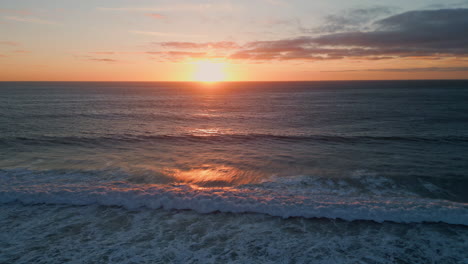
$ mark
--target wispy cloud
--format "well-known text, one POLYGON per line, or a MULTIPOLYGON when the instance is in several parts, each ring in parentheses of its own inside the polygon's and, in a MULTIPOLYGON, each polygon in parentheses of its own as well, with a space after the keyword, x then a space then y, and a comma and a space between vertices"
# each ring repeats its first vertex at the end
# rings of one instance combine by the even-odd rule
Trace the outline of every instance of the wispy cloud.
POLYGON ((88 58, 88 60, 92 61, 101 62, 105 62, 112 63, 121 62, 119 61, 114 59, 108 58, 88 58))
POLYGON ((223 57, 210 52, 200 51, 192 51, 170 50, 164 51, 103 51, 105 52, 98 51, 92 52, 88 52, 89 55, 75 55, 75 58, 87 60, 91 61, 104 62, 123 62, 117 59, 121 56, 134 55, 139 55, 150 56, 151 59, 163 62, 184 62, 188 60, 203 59, 211 58, 215 59, 223 57), (104 57, 98 56, 92 56, 95 55, 108 55, 104 57))
POLYGON ((4 16, 3 18, 6 20, 21 22, 31 23, 38 24, 44 24, 53 25, 58 24, 57 22, 53 21, 46 20, 37 18, 29 17, 11 16, 4 16))
POLYGON ((99 51, 95 52, 89 52, 90 54, 105 55, 112 55, 116 54, 116 52, 110 51, 99 51))
POLYGON ((196 38, 203 37, 203 35, 190 34, 176 33, 163 32, 145 31, 134 30, 129 32, 136 34, 152 36, 163 37, 175 37, 192 38, 196 38))
POLYGON ((364 69, 348 70, 326 71, 321 71, 324 72, 468 72, 468 67, 425 67, 421 68, 394 68, 372 69, 364 69))
POLYGON ((124 62, 115 58, 112 58, 108 56, 99 56, 102 55, 112 55, 117 54, 117 52, 113 52, 113 54, 104 53, 98 52, 88 52, 88 54, 92 54, 93 55, 74 54, 73 56, 77 59, 87 61, 96 62, 115 63, 119 63, 124 62))
POLYGON ((267 19, 263 19, 258 21, 259 24, 269 26, 278 26, 282 25, 287 26, 297 26, 299 23, 300 22, 296 19, 287 19, 273 18, 269 18, 267 19))
POLYGON ((361 8, 346 10, 339 13, 326 16, 323 24, 317 27, 311 28, 305 28, 301 27, 300 30, 305 33, 332 33, 348 31, 355 30, 370 30, 366 27, 372 27, 372 22, 379 18, 385 17, 397 11, 397 8, 392 7, 388 6, 375 6, 373 7, 365 8, 361 8))
POLYGON ((152 55, 152 59, 157 61, 164 62, 172 62, 177 63, 184 62, 192 60, 209 59, 219 59, 223 57, 221 55, 221 57, 214 54, 212 54, 204 52, 200 52, 178 51, 173 51, 157 52, 153 52, 149 51, 151 52, 145 52, 145 54, 152 55))
POLYGON ((457 8, 467 8, 468 6, 468 1, 466 0, 462 1, 456 2, 451 2, 447 1, 444 3, 429 4, 427 7, 427 8, 432 9, 438 9, 457 8))
POLYGON ((223 41, 219 42, 200 42, 202 43, 196 42, 155 42, 152 44, 158 45, 165 48, 186 49, 233 49, 240 48, 240 47, 237 43, 230 41, 223 41))
POLYGON ((145 54, 158 55, 167 55, 171 56, 188 57, 201 57, 207 54, 204 52, 195 52, 177 51, 158 52, 153 52, 149 51, 144 53, 147 53, 145 54))
POLYGON ((186 4, 181 4, 165 5, 150 7, 98 7, 97 10, 104 11, 116 11, 137 12, 162 12, 185 11, 220 11, 224 10, 226 11, 233 10, 234 6, 228 3, 188 3, 186 4))
POLYGON ((0 45, 13 46, 20 46, 20 43, 19 42, 9 41, 0 41, 0 45))
POLYGON ((262 0, 262 2, 268 3, 268 4, 276 6, 281 6, 283 7, 288 5, 288 2, 287 2, 283 0, 262 0))
POLYGON ((154 19, 163 19, 167 18, 163 15, 155 13, 149 13, 145 15, 154 19))

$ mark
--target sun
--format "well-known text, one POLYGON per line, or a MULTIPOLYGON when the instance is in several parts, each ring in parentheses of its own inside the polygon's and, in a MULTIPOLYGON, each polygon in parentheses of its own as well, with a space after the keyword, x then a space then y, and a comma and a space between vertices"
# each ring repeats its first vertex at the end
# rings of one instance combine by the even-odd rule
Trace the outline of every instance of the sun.
POLYGON ((195 71, 193 76, 193 80, 195 81, 204 82, 217 82, 224 81, 226 77, 225 70, 225 64, 220 62, 204 61, 199 61, 195 62, 195 71))

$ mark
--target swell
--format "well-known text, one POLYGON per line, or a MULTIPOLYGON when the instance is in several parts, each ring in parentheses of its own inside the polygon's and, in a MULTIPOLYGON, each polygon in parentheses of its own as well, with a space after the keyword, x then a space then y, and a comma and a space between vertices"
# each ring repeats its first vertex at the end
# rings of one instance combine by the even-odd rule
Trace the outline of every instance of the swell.
POLYGON ((182 121, 203 120, 207 120, 216 118, 212 116, 196 115, 190 115, 192 114, 183 115, 176 113, 169 113, 165 114, 161 113, 31 113, 23 113, 22 115, 18 115, 17 118, 28 118, 33 119, 44 120, 46 123, 48 118, 52 120, 57 119, 77 119, 84 118, 90 120, 145 120, 146 122, 151 121, 182 121))
POLYGON ((387 221, 403 223, 441 222, 451 224, 468 225, 468 204, 449 201, 412 197, 354 196, 318 194, 259 188, 240 187, 236 188, 200 188, 185 184, 175 185, 139 185, 121 181, 96 184, 59 184, 49 183, 45 184, 19 185, 4 184, 0 189, 0 203, 47 204, 120 206, 132 210, 140 208, 161 209, 193 210, 200 213, 212 213, 216 212, 235 213, 257 213, 286 218, 293 217, 342 219, 347 221, 366 220, 381 222, 387 221))
POLYGON ((436 137, 394 136, 345 136, 323 135, 285 135, 263 134, 228 134, 206 135, 183 134, 181 135, 143 135, 121 134, 110 134, 108 135, 93 137, 71 136, 50 136, 28 137, 6 137, 0 139, 0 146, 31 145, 94 145, 92 146, 128 142, 147 142, 176 141, 174 142, 182 141, 206 143, 217 142, 235 143, 239 142, 264 140, 267 141, 300 142, 337 143, 350 144, 367 143, 372 144, 397 142, 408 143, 412 142, 419 143, 438 143, 455 144, 468 142, 468 137, 464 136, 440 136, 436 137))

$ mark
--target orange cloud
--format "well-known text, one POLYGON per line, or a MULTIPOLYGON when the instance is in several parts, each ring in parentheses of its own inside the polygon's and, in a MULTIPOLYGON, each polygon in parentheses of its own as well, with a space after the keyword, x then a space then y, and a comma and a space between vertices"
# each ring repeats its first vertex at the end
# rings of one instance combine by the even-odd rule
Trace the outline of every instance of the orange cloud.
POLYGON ((89 52, 90 54, 105 55, 112 55, 116 54, 116 52, 110 51, 102 51, 98 52, 89 52))
POLYGON ((107 58, 89 58, 88 60, 92 61, 103 62, 110 62, 112 63, 119 62, 118 60, 107 58))
POLYGON ((158 56, 152 58, 161 61, 166 61, 177 62, 184 61, 188 59, 195 59, 206 58, 210 55, 204 52, 200 52, 178 51, 171 51, 157 52, 147 51, 149 52, 145 52, 145 54, 154 55, 158 56))
POLYGON ((167 18, 163 15, 155 13, 150 13, 146 14, 146 16, 156 19, 163 19, 167 18))
POLYGON ((167 42, 155 43, 153 44, 159 45, 165 48, 186 49, 235 49, 240 47, 237 43, 229 41, 223 41, 219 42, 206 42, 202 43, 194 42, 167 42))

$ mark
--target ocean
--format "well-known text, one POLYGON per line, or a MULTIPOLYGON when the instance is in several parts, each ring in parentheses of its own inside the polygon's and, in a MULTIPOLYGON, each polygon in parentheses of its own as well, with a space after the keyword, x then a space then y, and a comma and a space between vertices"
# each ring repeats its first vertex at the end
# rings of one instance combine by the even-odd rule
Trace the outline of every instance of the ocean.
POLYGON ((468 81, 448 81, 234 82, 229 83, 119 82, 0 82, 0 263, 468 263, 468 81))

